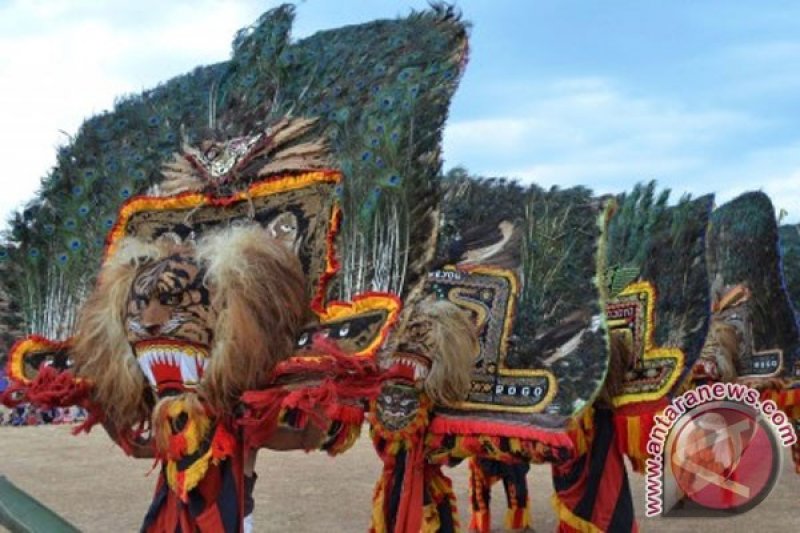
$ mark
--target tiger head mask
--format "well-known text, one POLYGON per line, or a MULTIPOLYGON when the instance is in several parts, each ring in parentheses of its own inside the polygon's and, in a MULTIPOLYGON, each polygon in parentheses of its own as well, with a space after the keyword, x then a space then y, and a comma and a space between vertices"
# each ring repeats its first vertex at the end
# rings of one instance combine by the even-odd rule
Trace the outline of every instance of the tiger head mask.
POLYGON ((307 305, 303 275, 299 261, 287 246, 257 225, 230 228, 210 234, 196 243, 164 238, 148 243, 133 239, 126 240, 104 266, 97 287, 82 311, 73 357, 79 374, 93 381, 96 398, 115 425, 125 428, 148 419, 157 399, 187 392, 197 393, 212 412, 230 412, 242 391, 263 385, 275 364, 292 353, 295 338, 306 316, 307 305))

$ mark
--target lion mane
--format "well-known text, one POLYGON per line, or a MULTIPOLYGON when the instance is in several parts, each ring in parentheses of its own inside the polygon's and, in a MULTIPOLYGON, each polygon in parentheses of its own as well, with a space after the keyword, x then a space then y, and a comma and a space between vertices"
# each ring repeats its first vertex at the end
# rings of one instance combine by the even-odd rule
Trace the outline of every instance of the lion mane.
POLYGON ((431 369, 424 382, 424 389, 429 398, 437 405, 452 406, 465 400, 470 390, 472 369, 480 350, 480 346, 475 326, 467 313, 455 304, 445 300, 424 299, 410 309, 410 322, 427 322, 431 325, 426 334, 428 338, 418 344, 429 347, 429 353, 424 354, 432 360, 431 369))
POLYGON ((231 413, 242 391, 265 385, 276 363, 291 355, 296 337, 309 312, 303 272, 298 258, 282 243, 272 238, 257 224, 227 228, 207 235, 195 245, 166 238, 150 243, 133 238, 124 239, 117 251, 103 266, 96 286, 83 308, 79 318, 73 353, 77 375, 93 382, 94 399, 100 404, 108 421, 118 428, 127 428, 149 421, 156 400, 128 342, 125 327, 127 302, 135 276, 146 266, 188 248, 194 250, 196 260, 205 271, 204 281, 211 291, 211 302, 217 313, 209 365, 200 385, 199 394, 214 412, 231 413))

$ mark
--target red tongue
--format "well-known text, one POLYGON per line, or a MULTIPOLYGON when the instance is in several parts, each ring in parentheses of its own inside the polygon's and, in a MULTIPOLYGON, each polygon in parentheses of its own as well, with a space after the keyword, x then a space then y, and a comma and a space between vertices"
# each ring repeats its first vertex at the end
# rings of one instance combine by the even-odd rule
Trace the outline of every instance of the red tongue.
POLYGON ((182 391, 186 390, 179 365, 168 362, 155 362, 151 364, 151 369, 156 383, 159 396, 167 390, 173 390, 177 389, 182 391))
POLYGON ((384 374, 384 379, 390 379, 405 380, 411 383, 415 383, 415 370, 413 366, 400 363, 395 363, 386 370, 384 374))

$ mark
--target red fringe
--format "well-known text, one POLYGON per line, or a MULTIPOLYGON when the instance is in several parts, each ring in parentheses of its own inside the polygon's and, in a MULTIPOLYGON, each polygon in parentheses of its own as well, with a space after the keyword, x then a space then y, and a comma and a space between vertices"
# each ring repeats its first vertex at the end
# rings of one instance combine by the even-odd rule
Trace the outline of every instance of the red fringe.
POLYGON ((364 405, 379 395, 381 384, 387 375, 381 373, 373 360, 354 357, 343 352, 329 339, 316 339, 312 349, 321 356, 316 359, 297 357, 283 362, 276 371, 272 381, 276 383, 282 378, 305 374, 323 376, 321 382, 306 386, 294 384, 290 386, 278 385, 262 390, 245 392, 242 396, 242 402, 247 410, 237 423, 246 429, 244 442, 248 447, 259 448, 273 434, 279 423, 280 414, 285 410, 293 410, 298 416, 297 424, 300 429, 310 423, 325 430, 331 420, 360 424, 364 417, 364 405))
POLYGON ((566 430, 560 431, 551 431, 540 428, 480 420, 468 420, 451 418, 447 415, 437 414, 433 419, 428 428, 429 432, 435 434, 490 435, 500 437, 520 438, 529 441, 537 441, 551 446, 574 450, 575 444, 566 430))
MULTIPOLYGON (((87 412, 86 419, 72 430, 72 435, 77 435, 84 432, 88 434, 94 426, 104 421, 105 417, 99 405, 90 402, 80 405, 85 408, 87 412)), ((121 439, 119 443, 118 443, 127 455, 131 455, 132 451, 128 442, 121 439)))
POLYGON ((87 381, 76 379, 74 375, 68 371, 59 372, 54 367, 42 365, 36 377, 28 387, 27 398, 32 404, 42 408, 66 407, 83 404, 89 400, 92 388, 87 381))

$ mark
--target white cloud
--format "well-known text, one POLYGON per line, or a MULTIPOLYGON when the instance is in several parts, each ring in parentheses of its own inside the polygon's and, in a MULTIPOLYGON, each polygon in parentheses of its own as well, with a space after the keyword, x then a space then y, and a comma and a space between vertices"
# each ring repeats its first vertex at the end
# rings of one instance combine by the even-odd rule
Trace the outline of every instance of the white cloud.
POLYGON ((636 182, 656 179, 679 195, 685 191, 696 195, 716 192, 719 203, 747 190, 762 189, 773 197, 776 206, 789 210, 789 220, 800 221, 800 143, 757 149, 747 143, 774 125, 768 119, 739 110, 688 105, 667 99, 630 95, 611 80, 594 77, 557 80, 542 87, 530 87, 522 93, 528 95, 516 113, 500 117, 455 121, 445 130, 445 155, 447 167, 462 165, 475 174, 512 177, 546 186, 586 185, 601 193, 622 191, 631 188, 636 182))
POLYGON ((278 2, 223 2, 212 0, 169 2, 142 0, 135 2, 98 2, 63 0, 48 0, 36 2, 13 2, 0 9, 0 96, 3 108, 0 142, 3 171, 0 175, 0 225, 12 210, 33 196, 41 178, 55 162, 55 147, 68 141, 87 117, 112 107, 115 97, 138 92, 199 66, 228 59, 233 35, 240 28, 254 22, 260 13, 278 2))

